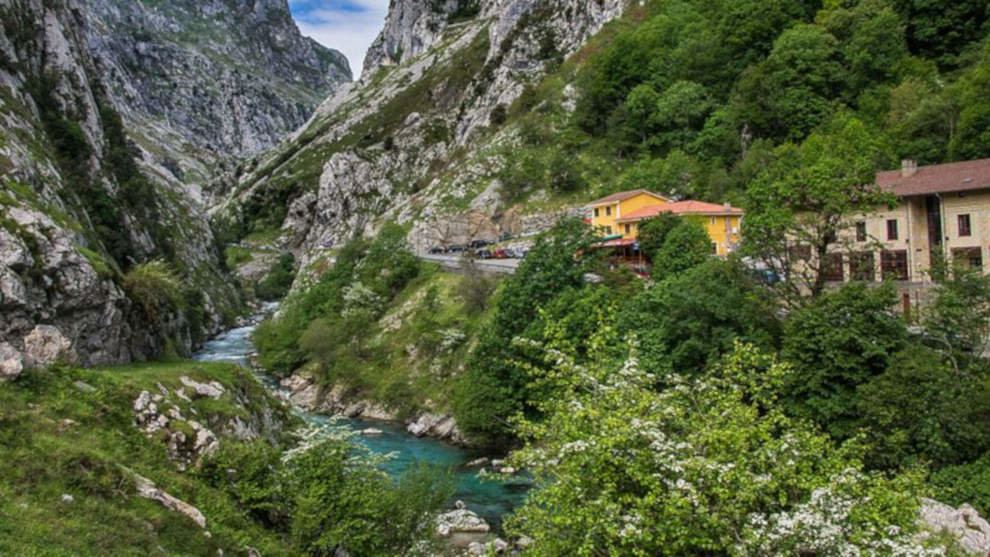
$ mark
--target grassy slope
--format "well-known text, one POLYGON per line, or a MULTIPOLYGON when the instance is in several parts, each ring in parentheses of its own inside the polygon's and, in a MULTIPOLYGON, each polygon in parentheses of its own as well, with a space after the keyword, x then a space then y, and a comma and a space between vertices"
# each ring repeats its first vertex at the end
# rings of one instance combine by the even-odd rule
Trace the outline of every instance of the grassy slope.
POLYGON ((180 362, 130 366, 108 370, 65 370, 30 372, 13 383, 0 385, 0 507, 0 555, 144 555, 156 552, 179 555, 216 555, 218 550, 241 552, 250 545, 268 555, 292 554, 285 542, 247 518, 226 495, 203 484, 193 472, 181 473, 168 461, 164 442, 148 437, 133 424, 133 401, 143 389, 156 393, 158 382, 173 391, 183 374, 197 380, 220 381, 229 391, 219 400, 199 399, 181 410, 188 417, 193 406, 202 424, 244 415, 249 411, 234 400, 231 389, 254 404, 274 405, 254 378, 234 365, 180 362), (191 520, 154 502, 134 496, 134 482, 128 469, 153 481, 158 487, 200 509, 206 517, 210 538, 191 520), (73 383, 80 379, 98 390, 92 393, 80 391, 73 383), (74 503, 62 503, 62 494, 72 495, 74 503))
POLYGON ((301 372, 319 378, 325 387, 340 386, 346 388, 348 400, 362 399, 378 402, 390 409, 400 418, 407 418, 424 411, 441 412, 449 411, 454 376, 462 370, 469 351, 481 333, 490 315, 490 308, 468 309, 458 289, 466 277, 443 271, 436 265, 424 265, 419 275, 403 288, 389 304, 389 311, 368 330, 362 330, 366 350, 356 352, 345 350, 328 369, 322 370, 315 361, 303 366, 301 372))

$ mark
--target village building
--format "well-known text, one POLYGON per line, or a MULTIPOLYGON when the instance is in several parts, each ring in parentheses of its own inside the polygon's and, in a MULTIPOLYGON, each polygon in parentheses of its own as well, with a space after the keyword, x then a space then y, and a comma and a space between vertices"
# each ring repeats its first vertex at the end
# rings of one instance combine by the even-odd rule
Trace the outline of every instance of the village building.
POLYGON ((703 225, 712 241, 712 254, 726 256, 737 248, 741 239, 741 222, 744 212, 728 204, 720 205, 692 200, 676 201, 645 190, 633 190, 614 194, 592 202, 588 206, 591 211, 591 225, 607 237, 601 247, 624 249, 627 253, 634 250, 637 243, 639 227, 644 221, 666 213, 682 217, 697 218, 703 225))
POLYGON ((886 280, 920 284, 931 282, 932 264, 941 257, 946 261, 971 267, 983 268, 990 254, 990 159, 920 167, 913 161, 903 161, 901 169, 877 173, 875 182, 879 187, 894 194, 898 201, 893 209, 882 208, 871 214, 856 216, 848 223, 846 237, 841 239, 842 251, 831 254, 832 261, 827 265, 829 281, 836 282, 855 280, 877 281, 886 280))

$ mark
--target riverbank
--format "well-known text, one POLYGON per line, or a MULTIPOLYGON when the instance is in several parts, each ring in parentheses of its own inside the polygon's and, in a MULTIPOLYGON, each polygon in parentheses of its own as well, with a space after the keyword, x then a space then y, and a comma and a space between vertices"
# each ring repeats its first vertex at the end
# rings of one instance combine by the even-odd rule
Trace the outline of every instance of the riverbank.
MULTIPOLYGON (((392 456, 382 466, 393 477, 397 477, 422 462, 451 469, 456 483, 454 495, 449 503, 452 507, 456 501, 463 501, 467 510, 472 511, 490 525, 494 533, 500 532, 503 517, 522 502, 530 486, 528 478, 521 476, 507 482, 480 478, 479 459, 491 459, 492 455, 480 450, 452 443, 439 438, 422 435, 418 436, 408 431, 409 425, 398 419, 394 413, 367 402, 353 401, 348 405, 352 411, 358 408, 362 410, 349 417, 342 412, 327 411, 342 407, 319 403, 318 390, 313 383, 295 393, 277 382, 256 365, 252 365, 254 349, 251 343, 251 337, 256 325, 250 325, 230 331, 208 342, 196 356, 199 361, 219 361, 236 363, 252 371, 274 395, 294 405, 303 419, 308 423, 328 427, 345 428, 358 434, 354 440, 366 447, 374 454, 392 456), (360 434, 369 430, 376 430, 370 434, 360 434)), ((265 305, 263 313, 269 314, 275 310, 275 304, 265 305)), ((419 424, 423 419, 416 419, 411 425, 419 424)), ((447 426, 431 430, 436 433, 447 426)), ((463 541, 478 541, 472 538, 463 541)))

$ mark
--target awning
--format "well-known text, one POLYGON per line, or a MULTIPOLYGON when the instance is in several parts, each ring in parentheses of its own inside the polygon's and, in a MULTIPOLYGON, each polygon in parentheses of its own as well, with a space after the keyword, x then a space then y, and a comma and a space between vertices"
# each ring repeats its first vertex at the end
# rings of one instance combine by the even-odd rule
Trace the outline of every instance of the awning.
POLYGON ((593 247, 598 248, 620 247, 624 247, 633 246, 638 247, 636 239, 617 239, 615 240, 611 240, 599 242, 593 245, 593 247))

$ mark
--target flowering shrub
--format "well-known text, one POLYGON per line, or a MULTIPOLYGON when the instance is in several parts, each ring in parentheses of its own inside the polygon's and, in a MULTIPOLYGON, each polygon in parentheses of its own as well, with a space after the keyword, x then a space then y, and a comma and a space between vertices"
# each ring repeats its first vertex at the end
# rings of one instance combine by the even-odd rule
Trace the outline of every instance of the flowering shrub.
POLYGON ((548 418, 540 422, 516 420, 527 445, 512 456, 513 466, 530 469, 539 487, 507 523, 511 533, 534 538, 533 555, 637 555, 726 553, 752 555, 820 548, 827 554, 842 547, 869 553, 879 548, 916 549, 908 543, 917 509, 915 477, 890 478, 862 473, 855 445, 838 446, 808 423, 789 419, 775 407, 777 389, 794 371, 749 346, 739 345, 708 378, 691 381, 674 375, 660 378, 639 367, 634 347, 619 369, 602 362, 579 366, 568 354, 550 347, 543 352, 562 395, 542 404, 548 418), (658 383, 673 386, 657 392, 658 383))

